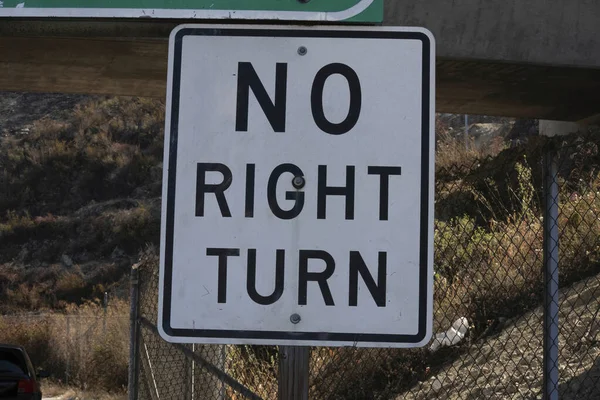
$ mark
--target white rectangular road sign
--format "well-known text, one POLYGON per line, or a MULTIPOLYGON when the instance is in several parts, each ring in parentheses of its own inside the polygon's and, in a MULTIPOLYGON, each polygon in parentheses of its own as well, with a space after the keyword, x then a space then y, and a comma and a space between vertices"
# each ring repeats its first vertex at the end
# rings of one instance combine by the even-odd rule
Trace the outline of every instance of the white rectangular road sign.
POLYGON ((420 28, 223 26, 189 25, 176 28, 170 39, 162 219, 159 309, 159 329, 164 339, 174 342, 413 347, 424 345, 430 339, 432 316, 433 168, 434 148, 434 41, 429 32, 420 28))

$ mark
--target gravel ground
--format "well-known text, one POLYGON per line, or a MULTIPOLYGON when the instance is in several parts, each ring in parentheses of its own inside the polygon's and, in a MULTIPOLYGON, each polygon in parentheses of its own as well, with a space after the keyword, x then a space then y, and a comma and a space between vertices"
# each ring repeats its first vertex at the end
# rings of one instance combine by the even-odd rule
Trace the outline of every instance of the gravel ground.
MULTIPOLYGON (((507 322, 503 331, 498 334, 472 346, 470 350, 409 391, 397 398, 414 400, 433 399, 541 399, 543 346, 542 332, 543 312, 541 307, 520 318, 507 322)), ((600 275, 579 282, 572 287, 561 290, 560 324, 561 328, 559 340, 560 352, 559 372, 560 376, 560 398, 566 400, 593 400, 600 399, 600 275)))
POLYGON ((104 393, 94 393, 84 392, 73 390, 66 390, 63 394, 55 396, 48 397, 44 396, 42 400, 127 400, 127 396, 125 394, 121 395, 112 395, 104 393))

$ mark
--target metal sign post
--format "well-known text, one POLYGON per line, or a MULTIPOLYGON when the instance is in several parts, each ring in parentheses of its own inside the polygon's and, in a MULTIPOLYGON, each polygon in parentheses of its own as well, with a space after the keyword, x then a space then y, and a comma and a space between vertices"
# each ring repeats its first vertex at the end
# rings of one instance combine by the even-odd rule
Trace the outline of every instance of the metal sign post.
POLYGON ((543 357, 543 391, 545 400, 558 400, 559 370, 558 350, 559 342, 559 268, 558 263, 559 257, 558 253, 559 249, 558 214, 559 209, 558 178, 558 172, 555 152, 550 149, 544 157, 544 175, 545 206, 543 223, 544 227, 544 239, 543 243, 544 253, 544 333, 543 344, 544 348, 543 357))
POLYGON ((280 360, 279 367, 279 389, 278 396, 279 400, 308 400, 309 384, 309 370, 310 348, 302 346, 279 346, 279 353, 280 360))

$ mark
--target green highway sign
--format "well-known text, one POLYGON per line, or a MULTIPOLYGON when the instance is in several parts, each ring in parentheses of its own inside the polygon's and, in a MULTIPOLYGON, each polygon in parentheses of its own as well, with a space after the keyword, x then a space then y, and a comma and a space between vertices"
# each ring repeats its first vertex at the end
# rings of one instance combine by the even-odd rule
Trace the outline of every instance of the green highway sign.
POLYGON ((314 21, 340 21, 377 23, 383 20, 383 0, 212 0, 0 0, 0 17, 40 17, 45 18, 56 17, 75 18, 174 18, 197 19, 238 19, 261 20, 314 21))

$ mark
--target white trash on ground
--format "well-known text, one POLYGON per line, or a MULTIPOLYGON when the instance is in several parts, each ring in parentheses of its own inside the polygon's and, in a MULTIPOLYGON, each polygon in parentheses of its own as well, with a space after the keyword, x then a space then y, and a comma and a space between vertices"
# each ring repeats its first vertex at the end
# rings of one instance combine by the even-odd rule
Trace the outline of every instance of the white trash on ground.
POLYGON ((461 317, 455 321, 449 329, 445 332, 436 334, 435 338, 432 343, 430 347, 430 351, 435 351, 442 347, 454 345, 458 343, 463 340, 467 332, 469 327, 469 323, 467 317, 461 317))

